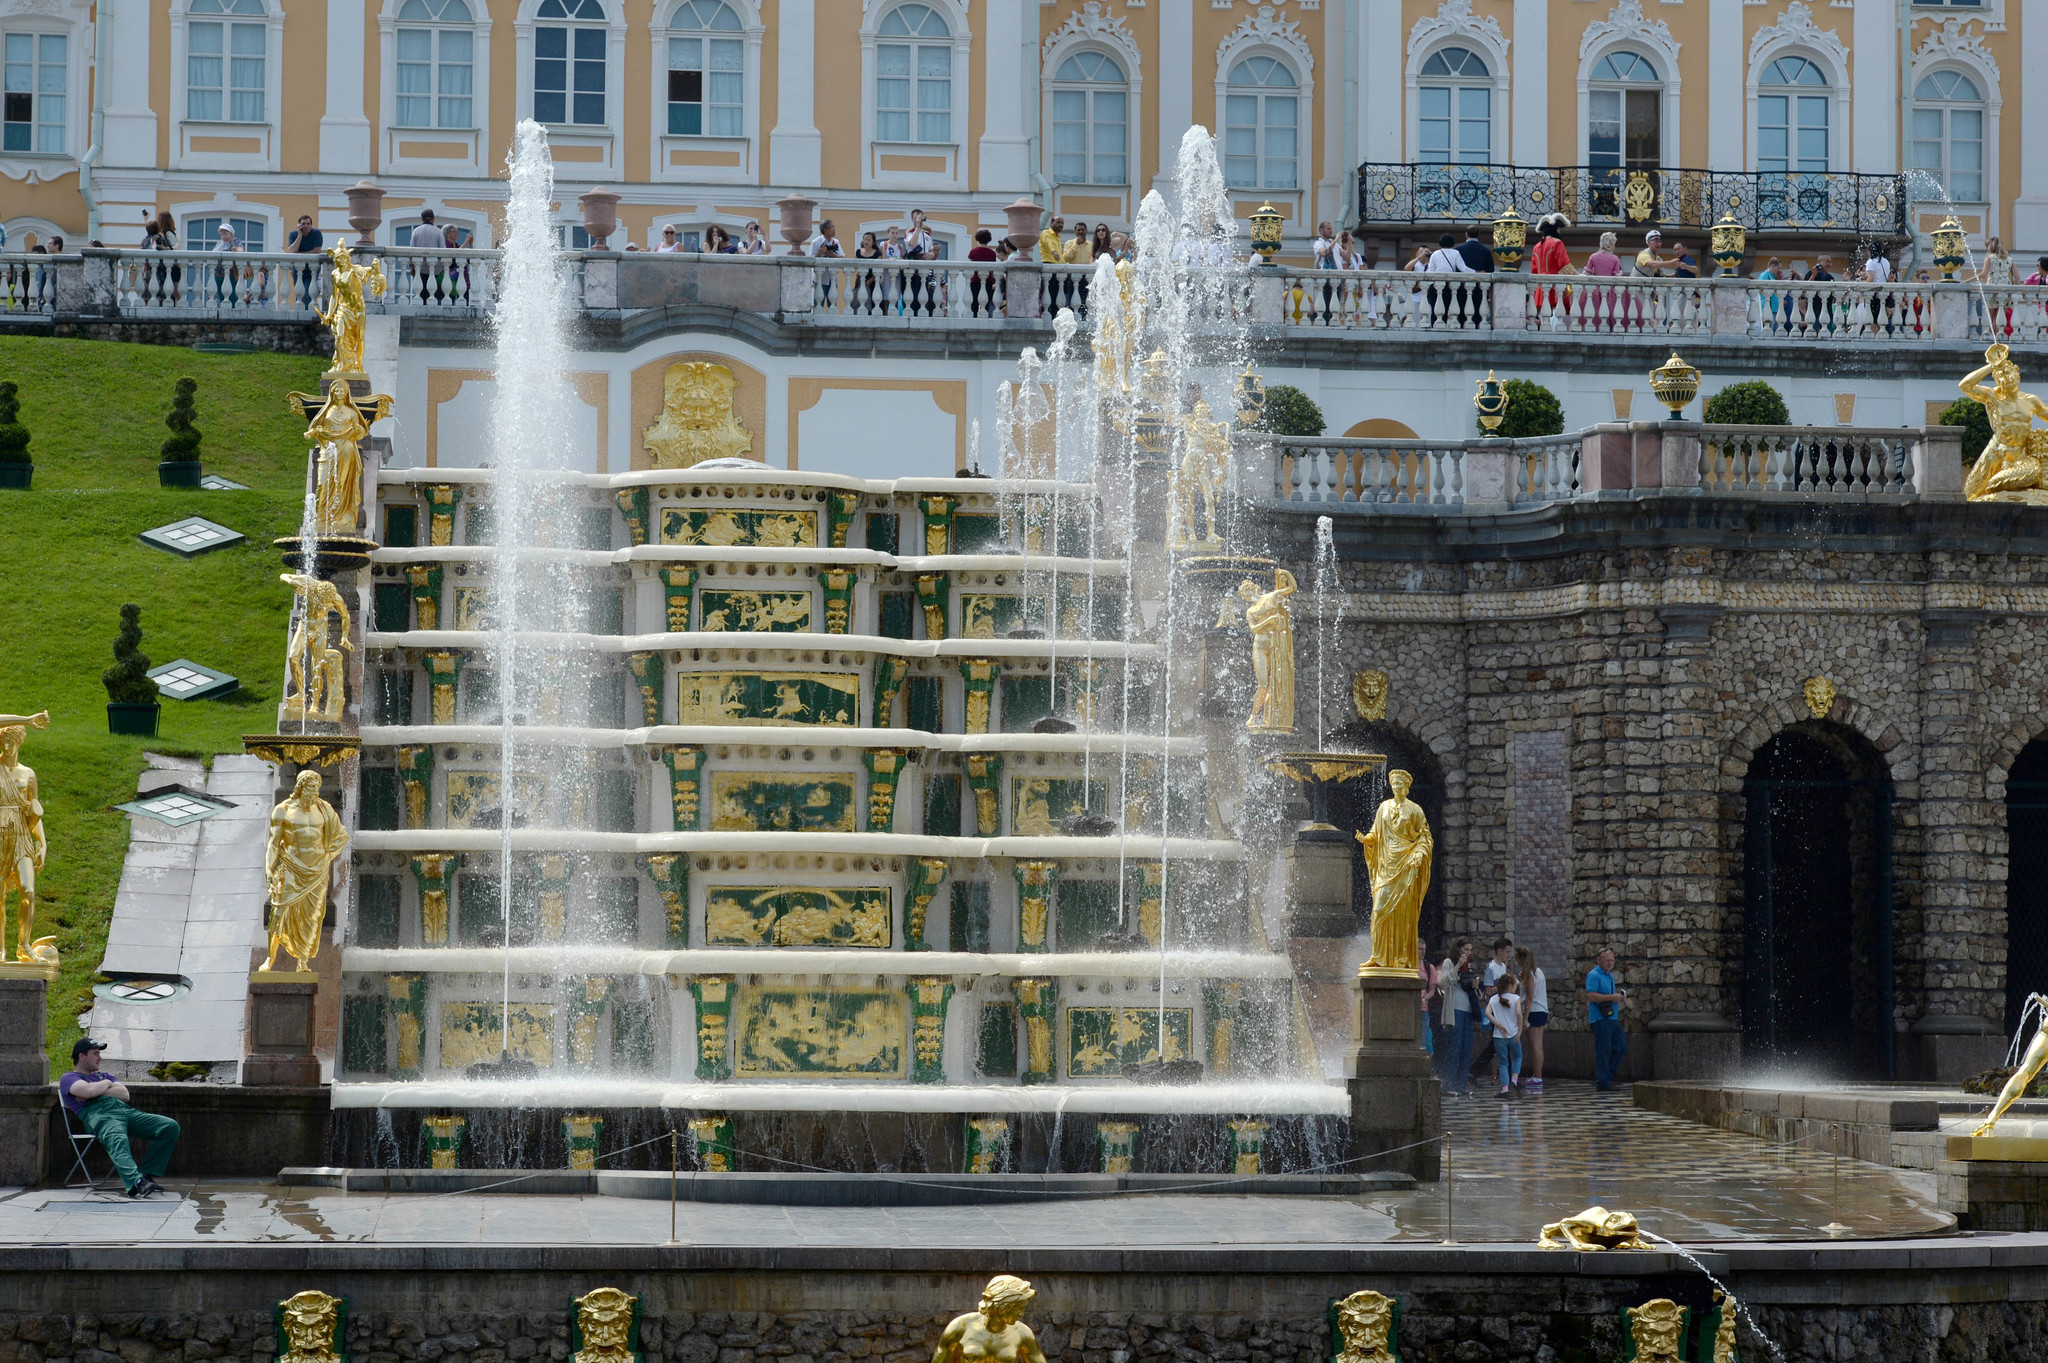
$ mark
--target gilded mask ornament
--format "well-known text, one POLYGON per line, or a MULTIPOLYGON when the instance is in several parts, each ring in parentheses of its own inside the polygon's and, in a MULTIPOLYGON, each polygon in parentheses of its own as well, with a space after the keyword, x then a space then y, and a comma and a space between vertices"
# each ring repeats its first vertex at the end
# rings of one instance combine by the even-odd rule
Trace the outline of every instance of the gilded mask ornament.
POLYGON ((731 409, 738 380, 726 366, 705 362, 685 362, 670 365, 665 374, 663 413, 643 432, 643 441, 657 469, 685 469, 710 459, 747 455, 754 439, 731 409))
POLYGON ((1363 721, 1376 722, 1384 719, 1389 698, 1390 683, 1387 672, 1377 669, 1369 669, 1353 674, 1352 693, 1355 712, 1363 721))
POLYGON ((1635 1359, 1640 1363, 1682 1363, 1681 1344, 1684 1333, 1686 1310, 1671 1300, 1659 1298, 1626 1310, 1631 1333, 1635 1359))
POLYGON ((1343 1346, 1334 1363, 1399 1363, 1396 1341, 1393 1334, 1395 1305, 1394 1298, 1369 1290, 1361 1290, 1335 1303, 1337 1326, 1343 1346))
POLYGON ((278 1324, 286 1347, 278 1363, 339 1363, 335 1349, 344 1300, 315 1290, 306 1290, 278 1303, 278 1324))
POLYGON ((572 1357, 572 1363, 634 1363, 638 1356, 632 1348, 633 1326, 638 1304, 636 1297, 616 1288, 604 1287, 572 1300, 579 1347, 572 1357))
POLYGON ((1578 1214, 1543 1227, 1539 1240, 1539 1247, 1595 1251, 1615 1249, 1651 1249, 1641 1238, 1637 1221, 1632 1214, 1593 1206, 1578 1214))
POLYGON ((1815 676, 1804 682, 1803 697, 1813 719, 1825 719, 1831 714, 1837 695, 1836 685, 1825 676, 1815 676))

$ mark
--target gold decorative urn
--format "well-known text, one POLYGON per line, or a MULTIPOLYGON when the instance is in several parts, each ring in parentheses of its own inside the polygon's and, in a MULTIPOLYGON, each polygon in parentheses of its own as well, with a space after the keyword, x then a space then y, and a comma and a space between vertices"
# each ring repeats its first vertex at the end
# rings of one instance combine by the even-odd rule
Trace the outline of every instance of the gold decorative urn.
POLYGON ((1490 437, 1495 435, 1503 421, 1510 402, 1510 397, 1503 384, 1491 370, 1486 378, 1478 381, 1474 402, 1480 424, 1490 437))
POLYGON ((1335 813, 1335 797, 1339 786, 1358 779, 1384 773, 1388 759, 1384 754, 1312 751, 1287 751, 1271 755, 1265 763, 1270 771, 1301 786, 1310 806, 1310 821, 1302 826, 1303 831, 1329 832, 1340 831, 1332 819, 1335 813))
POLYGON ((1492 247, 1496 262, 1500 269, 1511 272, 1520 268, 1526 254, 1528 223, 1510 206, 1493 222, 1493 240, 1492 247))
POLYGON ((1950 214, 1931 235, 1934 261, 1942 273, 1943 280, 1950 282, 1955 280, 1957 270, 1966 262, 1966 234, 1955 217, 1950 214))
POLYGON ((1250 216, 1252 248, 1260 256, 1262 264, 1271 264, 1281 245, 1283 221, 1282 216, 1268 200, 1250 216))
POLYGON ((1673 420, 1680 419, 1681 410, 1697 396, 1702 376, 1697 368, 1686 363, 1675 352, 1665 364, 1650 372, 1649 384, 1657 400, 1671 410, 1673 420))
POLYGON ((1711 255, 1720 267, 1724 276, 1735 276, 1746 251, 1746 229, 1734 217, 1732 213, 1725 213, 1711 229, 1711 255))

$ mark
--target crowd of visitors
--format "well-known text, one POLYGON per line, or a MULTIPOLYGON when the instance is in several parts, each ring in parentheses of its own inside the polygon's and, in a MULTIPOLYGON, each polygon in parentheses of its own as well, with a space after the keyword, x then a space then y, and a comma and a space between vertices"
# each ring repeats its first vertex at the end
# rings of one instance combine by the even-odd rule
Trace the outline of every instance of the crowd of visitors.
MULTIPOLYGON (((1502 936, 1493 941, 1490 958, 1482 965, 1476 962, 1473 939, 1461 936, 1450 941, 1441 959, 1432 965, 1426 941, 1418 943, 1421 1038, 1446 1095, 1461 1096, 1472 1092, 1475 1075, 1494 1074, 1501 1099, 1543 1092, 1544 1037, 1551 1018, 1547 976, 1531 948, 1502 936)), ((1583 990, 1594 1047, 1595 1088, 1611 1092, 1627 1045, 1619 1014, 1627 993, 1616 984, 1614 952, 1603 948, 1585 974, 1583 990)))

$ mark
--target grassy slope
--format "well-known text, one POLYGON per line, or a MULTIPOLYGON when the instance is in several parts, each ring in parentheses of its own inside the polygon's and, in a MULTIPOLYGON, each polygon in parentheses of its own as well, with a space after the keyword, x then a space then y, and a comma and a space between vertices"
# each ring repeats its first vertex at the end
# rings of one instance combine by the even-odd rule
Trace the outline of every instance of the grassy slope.
POLYGON ((65 965, 50 998, 50 1054, 64 1068, 101 954, 128 836, 128 820, 109 806, 133 796, 144 749, 199 757, 240 750, 240 734, 273 728, 290 595, 276 580, 281 567, 270 541, 298 525, 305 448, 282 396, 287 389, 311 390, 324 363, 318 359, 269 355, 202 355, 182 349, 70 340, 0 338, 0 377, 18 382, 36 470, 34 491, 0 493, 0 712, 52 711, 52 726, 30 734, 22 760, 38 771, 52 848, 39 885, 37 935, 56 934, 65 965), (121 603, 143 606, 144 651, 155 665, 183 656, 237 675, 245 689, 225 701, 165 702, 156 740, 108 735, 100 673, 109 663, 121 603), (198 382, 197 408, 206 470, 252 485, 247 492, 180 492, 157 488, 155 464, 172 386, 188 374, 198 382), (186 560, 137 542, 137 532, 196 513, 245 533, 248 544, 186 560))

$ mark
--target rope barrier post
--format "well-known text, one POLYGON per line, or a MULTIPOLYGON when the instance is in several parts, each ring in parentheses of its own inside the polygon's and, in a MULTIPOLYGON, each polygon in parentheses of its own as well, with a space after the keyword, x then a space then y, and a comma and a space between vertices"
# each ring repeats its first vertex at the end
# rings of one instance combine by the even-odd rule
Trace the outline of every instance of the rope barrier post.
POLYGON ((1840 1219, 1840 1174, 1842 1129, 1839 1122, 1831 1122, 1830 1128, 1832 1134, 1833 1164, 1832 1220, 1821 1230, 1831 1238, 1840 1238, 1851 1234, 1850 1228, 1840 1219))
POLYGON ((667 1244, 674 1245, 678 1243, 677 1230, 678 1133, 672 1128, 670 1134, 671 1144, 671 1232, 667 1244))
POLYGON ((1443 1178, 1445 1186, 1445 1202, 1446 1222, 1444 1238, 1441 1243, 1445 1245, 1457 1245, 1453 1227, 1453 1172, 1452 1139, 1451 1132, 1445 1131, 1444 1138, 1443 1178))

